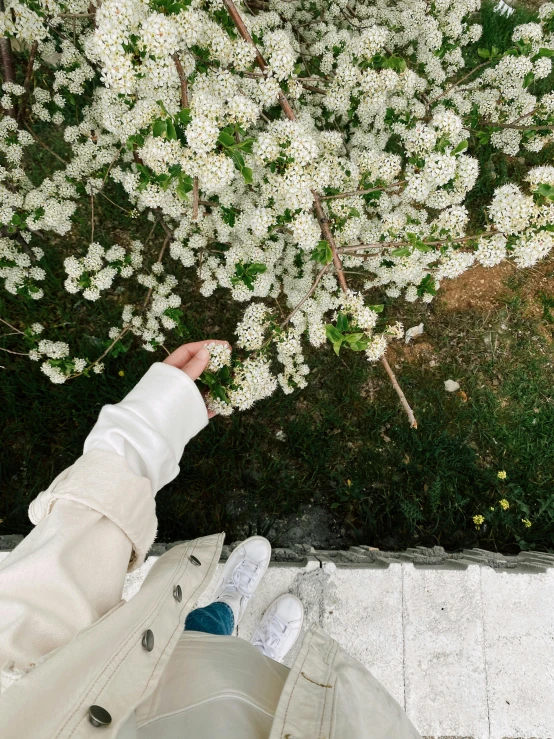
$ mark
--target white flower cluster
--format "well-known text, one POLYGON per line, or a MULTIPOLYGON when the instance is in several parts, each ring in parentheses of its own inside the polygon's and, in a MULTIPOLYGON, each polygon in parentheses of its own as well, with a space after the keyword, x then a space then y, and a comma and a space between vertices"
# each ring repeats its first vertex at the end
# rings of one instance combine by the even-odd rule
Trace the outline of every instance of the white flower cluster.
POLYGON ((106 250, 102 245, 97 242, 90 244, 86 255, 80 259, 73 255, 65 259, 64 267, 68 276, 64 284, 66 291, 70 293, 82 292, 84 298, 91 301, 99 300, 102 291, 109 290, 115 277, 119 272, 123 278, 130 278, 142 264, 142 245, 140 241, 134 241, 131 246, 131 250, 128 255, 126 251, 122 246, 116 245, 106 250))
POLYGON ((210 356, 210 360, 208 366, 205 368, 210 372, 216 372, 225 366, 230 366, 231 362, 231 350, 230 346, 213 342, 205 345, 209 352, 210 356))
MULTIPOLYGON (((499 185, 485 209, 488 229, 473 230, 468 198, 480 174, 475 149, 482 140, 511 157, 541 151, 554 140, 554 93, 543 83, 552 70, 554 2, 542 4, 537 21, 517 26, 507 48, 480 50, 480 69, 466 67, 478 49, 480 0, 423 0, 334 3, 272 0, 268 9, 237 6, 266 63, 263 73, 256 64, 256 49, 235 33, 222 5, 211 0, 193 0, 184 7, 143 0, 104 0, 89 7, 88 0, 24 2, 7 0, 0 16, 0 34, 16 39, 15 50, 39 41, 31 88, 4 82, 0 102, 6 110, 22 104, 25 124, 41 120, 39 142, 10 114, 0 120, 0 276, 10 294, 43 299, 47 261, 32 239, 60 237, 51 251, 64 254, 65 290, 95 302, 116 295, 123 306, 120 323, 106 332, 114 345, 126 332, 139 337, 145 350, 154 352, 181 328, 183 288, 196 280, 202 297, 224 294, 246 306, 236 331, 242 362, 231 364, 229 350, 211 346, 211 371, 232 366, 228 404, 211 397, 211 407, 225 413, 245 409, 280 386, 286 394, 306 385, 309 369, 304 360, 304 345, 325 346, 327 325, 341 310, 364 336, 366 358, 373 363, 384 355, 388 339, 402 335, 399 323, 376 335, 377 312, 371 309, 372 293, 430 302, 443 279, 454 279, 477 263, 490 268, 509 258, 518 267, 532 266, 552 250, 554 166, 530 166, 521 181, 499 185), (109 187, 119 188, 116 206, 166 232, 162 251, 133 240, 130 246, 93 244, 78 252, 68 238, 78 213, 103 201, 109 187), (348 279, 353 272, 357 290, 341 291, 327 230, 331 231, 348 279), (64 149, 40 138, 46 127, 58 126, 64 149), (41 148, 41 161, 53 161, 44 175, 33 164, 33 154, 41 148), (292 106, 280 117, 284 93, 292 106), (167 273, 167 261, 176 260, 175 275, 167 273), (322 197, 320 210, 314 208, 314 193, 322 197)), ((68 347, 46 344, 30 351, 54 383, 88 370, 86 360, 72 357, 68 347)), ((104 367, 98 360, 89 367, 100 373, 104 367)))
POLYGON ((208 397, 208 408, 222 415, 230 415, 235 408, 240 411, 249 410, 256 402, 272 395, 277 387, 277 381, 271 371, 269 360, 262 356, 250 356, 242 364, 236 368, 233 380, 233 388, 228 390, 229 403, 212 397, 208 397))

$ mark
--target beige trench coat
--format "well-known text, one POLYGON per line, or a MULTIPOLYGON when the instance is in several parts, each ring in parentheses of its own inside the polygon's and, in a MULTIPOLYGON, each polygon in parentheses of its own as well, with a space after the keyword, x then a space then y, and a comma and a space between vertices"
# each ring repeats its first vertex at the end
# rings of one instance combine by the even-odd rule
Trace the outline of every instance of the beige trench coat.
MULTIPOLYGON (((156 534, 154 498, 150 481, 132 469, 125 457, 92 444, 83 456, 34 501, 29 512, 36 526, 0 566, 0 738, 5 739, 111 738, 136 739, 137 721, 156 720, 156 702, 151 700, 182 634, 184 619, 209 584, 220 555, 224 535, 213 535, 172 548, 155 562, 137 595, 127 602, 121 600, 125 572, 140 566, 156 534), (91 705, 104 707, 113 719, 107 727, 94 727, 88 718, 91 705), (148 628, 154 633, 154 648, 148 652, 142 645, 142 636, 148 628)), ((401 708, 370 673, 322 631, 309 631, 279 697, 269 739, 416 739, 420 737, 401 708)), ((194 385, 174 376, 192 395, 186 403, 199 403, 194 385)), ((183 408, 175 408, 180 419, 183 408)))

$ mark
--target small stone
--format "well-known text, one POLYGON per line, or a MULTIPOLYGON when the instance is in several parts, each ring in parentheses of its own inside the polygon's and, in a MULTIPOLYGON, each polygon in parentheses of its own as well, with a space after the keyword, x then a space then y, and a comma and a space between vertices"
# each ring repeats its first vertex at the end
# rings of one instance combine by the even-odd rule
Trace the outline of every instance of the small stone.
POLYGON ((445 390, 448 392, 454 392, 459 391, 460 387, 459 383, 450 379, 444 382, 445 390))
POLYGON ((421 335, 424 331, 424 324, 420 322, 420 324, 410 328, 406 331, 405 336, 405 343, 408 344, 411 340, 417 336, 421 335))

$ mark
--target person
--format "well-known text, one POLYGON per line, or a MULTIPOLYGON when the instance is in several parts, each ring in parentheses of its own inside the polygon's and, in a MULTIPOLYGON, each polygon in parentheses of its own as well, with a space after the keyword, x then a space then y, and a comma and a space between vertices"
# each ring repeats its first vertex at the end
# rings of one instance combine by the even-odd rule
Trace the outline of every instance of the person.
POLYGON ((235 548, 224 566, 212 603, 204 608, 193 608, 211 580, 220 557, 223 534, 211 535, 173 547, 154 562, 138 593, 127 602, 121 600, 125 574, 142 565, 156 535, 155 494, 177 475, 185 444, 206 426, 210 416, 195 382, 210 361, 204 341, 181 346, 162 363, 154 363, 128 395, 118 404, 104 406, 84 445, 83 455, 32 501, 28 512, 35 527, 0 565, 0 736, 4 739, 111 737, 119 739, 396 739, 417 739, 419 735, 402 709, 369 672, 319 629, 307 629, 299 653, 290 669, 281 663, 302 629, 302 603, 285 593, 269 607, 250 642, 231 636, 269 565, 271 547, 263 537, 252 537, 235 548))

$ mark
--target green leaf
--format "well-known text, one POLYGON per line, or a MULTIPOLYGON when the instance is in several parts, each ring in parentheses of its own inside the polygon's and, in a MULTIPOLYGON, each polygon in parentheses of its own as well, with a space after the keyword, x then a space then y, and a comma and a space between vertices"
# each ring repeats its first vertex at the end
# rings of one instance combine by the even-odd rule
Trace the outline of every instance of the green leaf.
POLYGON ((161 109, 163 113, 167 116, 169 116, 169 114, 164 105, 163 101, 159 100, 158 99, 157 103, 161 109))
POLYGON ((369 342, 365 340, 361 341, 355 342, 349 345, 349 348, 353 351, 361 351, 367 349, 369 342))
POLYGON ((233 137, 228 133, 224 131, 221 131, 218 137, 218 142, 227 147, 232 147, 235 145, 235 141, 233 137))
POLYGON ((399 73, 403 72, 407 68, 407 64, 405 60, 401 57, 393 55, 386 60, 383 65, 386 68, 393 69, 399 73))
POLYGON ((335 342, 333 342, 333 348, 335 352, 337 355, 338 357, 340 354, 340 350, 343 342, 342 337, 341 339, 335 342))
POLYGON ((166 130, 167 138, 170 140, 177 140, 177 134, 173 123, 170 119, 166 123, 166 130))
POLYGON ((554 49, 542 48, 540 48, 536 57, 546 57, 550 58, 554 57, 554 49))
POLYGON ((352 207, 349 211, 349 215, 352 217, 360 217, 360 213, 356 208, 352 207))
POLYGON ((478 55, 482 58, 486 59, 490 58, 490 53, 488 49, 484 48, 479 48, 478 51, 478 55))
POLYGON ((347 316, 342 311, 338 313, 336 326, 338 331, 342 332, 347 330, 349 326, 349 322, 347 316))
POLYGON ((178 113, 176 117, 179 121, 179 122, 185 126, 189 123, 192 119, 189 108, 184 108, 178 113))
POLYGON ((550 185, 542 183, 538 187, 536 192, 544 197, 554 201, 554 187, 550 185))
POLYGON ((454 155, 463 151, 468 148, 469 142, 466 140, 461 142, 456 146, 452 152, 453 156, 454 155))
POLYGON ((257 274, 261 274, 267 272, 267 266, 263 264, 259 263, 253 263, 246 266, 246 273, 253 276, 257 274))
POLYGON ((216 398, 224 402, 228 403, 228 397, 226 392, 222 385, 217 383, 211 386, 211 391, 212 395, 216 398))
POLYGON ((254 140, 253 138, 247 138, 236 144, 237 148, 238 148, 247 153, 252 153, 254 140))
POLYGON ((391 255, 397 257, 399 257, 408 256, 411 252, 410 248, 406 247, 401 248, 397 249, 391 251, 391 255))
POLYGON ((353 344, 359 342, 362 338, 364 336, 363 332, 361 333, 357 333, 349 334, 345 335, 345 339, 349 344, 353 344))
POLYGON ((433 251, 433 247, 429 246, 422 241, 421 240, 417 240, 414 244, 415 248, 422 252, 428 252, 433 251))
POLYGON ((245 168, 245 163, 244 159, 242 155, 239 151, 231 149, 229 153, 237 169, 242 172, 243 168, 245 168))
POLYGON ((329 244, 326 240, 320 240, 317 246, 314 250, 311 255, 311 259, 317 262, 325 265, 331 262, 333 258, 332 250, 329 244))
POLYGON ((526 74, 524 78, 523 87, 526 88, 530 86, 533 82, 535 80, 535 76, 533 72, 531 71, 526 74))
POLYGON ((483 145, 488 144, 490 141, 490 133, 489 133, 485 131, 478 131, 477 133, 477 137, 479 141, 480 144, 483 145))
POLYGON ((180 182, 175 189, 175 193, 180 200, 184 201, 188 200, 187 193, 191 191, 192 187, 183 182, 180 182))
POLYGON ((344 338, 340 331, 332 324, 326 324, 326 336, 332 343, 341 342, 345 339, 344 338))
POLYGON ((380 304, 378 305, 372 305, 368 306, 371 310, 377 313, 379 313, 383 312, 384 308, 384 304, 380 304))
POLYGON ((253 180, 253 174, 251 169, 245 166, 241 168, 241 171, 242 175, 246 184, 252 184, 253 180))
POLYGON ((167 129, 167 124, 165 120, 158 119, 154 122, 153 127, 153 137, 161 137, 166 133, 167 129))

